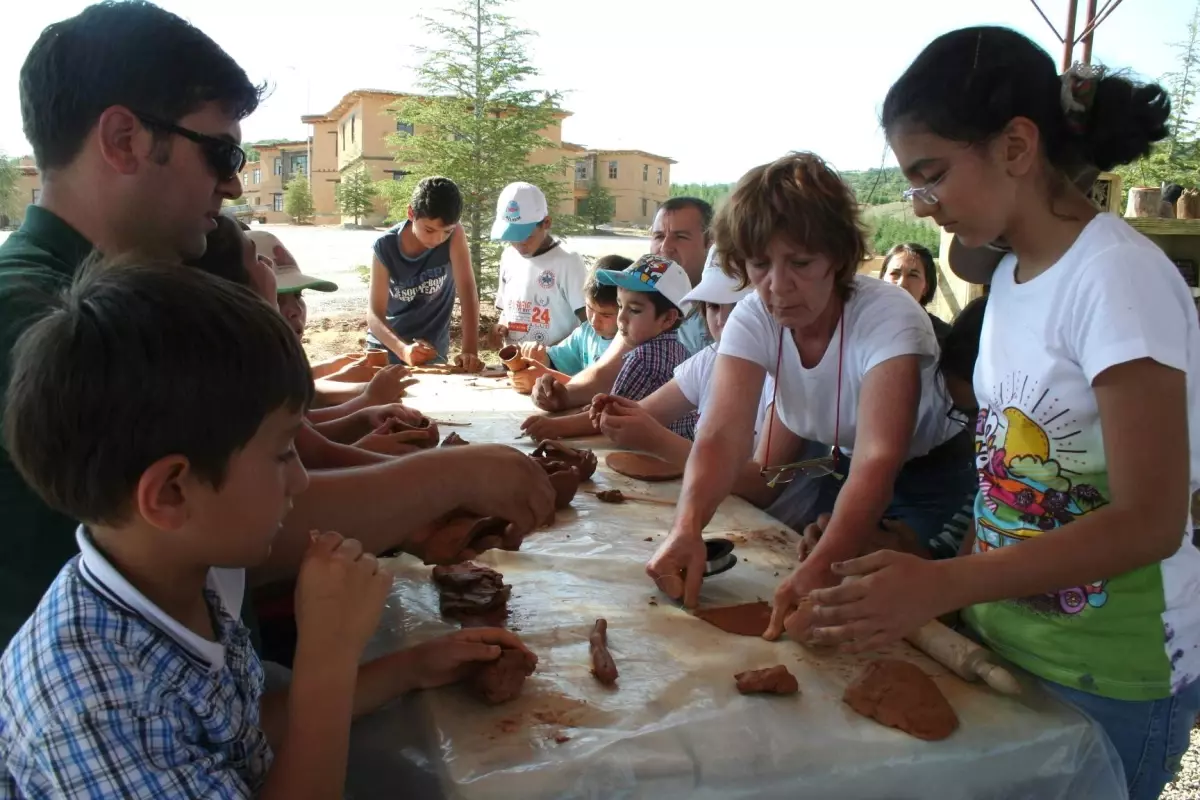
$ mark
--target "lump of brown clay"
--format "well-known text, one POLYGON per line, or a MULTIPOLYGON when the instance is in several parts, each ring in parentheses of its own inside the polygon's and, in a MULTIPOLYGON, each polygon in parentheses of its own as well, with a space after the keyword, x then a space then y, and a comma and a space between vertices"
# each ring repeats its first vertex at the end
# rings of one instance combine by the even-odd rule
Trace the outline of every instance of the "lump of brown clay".
POLYGON ((511 545, 504 539, 509 527, 507 521, 496 517, 477 517, 467 514, 453 514, 436 525, 436 529, 430 534, 427 545, 421 555, 426 565, 448 565, 470 560, 486 550, 496 548, 519 550, 519 540, 511 545))
POLYGON ((537 460, 559 461, 576 468, 580 476, 580 481, 587 481, 592 477, 598 464, 597 458, 592 450, 572 448, 556 440, 542 440, 536 449, 531 453, 531 457, 537 460))
POLYGON ((471 687, 477 696, 486 703, 494 705, 510 701, 519 695, 526 678, 536 669, 536 659, 520 650, 506 648, 496 660, 485 664, 476 672, 471 682, 471 687))
POLYGON ((695 615, 704 621, 726 632, 744 636, 762 636, 769 624, 771 615, 771 607, 764 601, 730 606, 695 610, 695 615))
POLYGON ((581 480, 579 473, 576 468, 563 465, 561 469, 551 472, 548 476, 556 494, 556 509, 561 510, 566 509, 571 503, 576 493, 581 480))
POLYGON ((440 438, 437 425, 426 417, 422 417, 416 425, 409 424, 395 417, 390 417, 373 432, 382 435, 405 432, 410 432, 423 434, 423 436, 413 438, 412 443, 421 448, 430 448, 436 446, 440 438))
POLYGON ((931 741, 946 739, 959 725, 956 713, 932 679, 913 663, 896 659, 880 659, 868 663, 844 692, 843 701, 859 714, 874 719, 884 725, 896 728, 918 738, 931 741))
POLYGON ((604 490, 595 492, 595 496, 600 502, 616 504, 624 503, 626 498, 620 490, 616 489, 604 490))
POLYGON ((464 439, 456 432, 451 432, 441 443, 442 448, 443 447, 466 445, 470 443, 464 439))
POLYGON ((589 647, 592 665, 592 673, 601 684, 608 685, 614 684, 618 677, 618 671, 607 645, 607 621, 602 618, 596 621, 592 631, 589 636, 589 647))
POLYGON ((481 625, 501 626, 507 616, 507 602, 511 593, 511 586, 503 583, 503 575, 488 567, 467 562, 453 565, 433 567, 432 577, 439 590, 440 606, 443 616, 460 621, 464 627, 473 627, 481 625))
POLYGON ((622 451, 611 453, 606 457, 606 465, 616 472, 631 478, 647 481, 667 481, 679 478, 684 474, 684 469, 657 457, 647 454, 622 451))
POLYGON ((793 694, 799 691, 797 680, 787 669, 784 665, 777 665, 769 668, 742 672, 735 675, 737 690, 743 694, 760 693, 793 694))

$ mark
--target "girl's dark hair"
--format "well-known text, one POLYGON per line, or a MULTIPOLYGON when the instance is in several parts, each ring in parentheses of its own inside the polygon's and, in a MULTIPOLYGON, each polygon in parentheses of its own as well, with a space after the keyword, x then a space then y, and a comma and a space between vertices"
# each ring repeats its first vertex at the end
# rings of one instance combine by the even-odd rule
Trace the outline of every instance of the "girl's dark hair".
POLYGON ((216 228, 206 236, 206 250, 201 257, 184 262, 188 266, 196 268, 215 276, 245 287, 252 286, 251 276, 243 261, 242 247, 245 238, 238 221, 224 214, 216 216, 216 228))
POLYGON ((936 265, 931 251, 923 245, 916 243, 902 243, 896 245, 889 250, 885 256, 879 274, 881 279, 885 276, 890 262, 896 255, 907 254, 919 257, 924 270, 925 288, 919 302, 922 307, 926 306, 933 300, 938 286, 936 265))
POLYGON ((1015 117, 1029 118, 1039 129, 1045 154, 1052 165, 1066 171, 1088 163, 1104 171, 1146 155, 1153 143, 1166 137, 1170 103, 1168 93, 1158 84, 1140 84, 1118 75, 1103 76, 1095 83, 1094 98, 1082 116, 1069 122, 1062 103, 1062 81, 1051 56, 1025 36, 1007 28, 986 26, 961 29, 942 35, 929 44, 890 89, 883 104, 882 124, 889 133, 897 123, 915 123, 944 139, 974 144, 986 141, 1003 130, 1015 117))

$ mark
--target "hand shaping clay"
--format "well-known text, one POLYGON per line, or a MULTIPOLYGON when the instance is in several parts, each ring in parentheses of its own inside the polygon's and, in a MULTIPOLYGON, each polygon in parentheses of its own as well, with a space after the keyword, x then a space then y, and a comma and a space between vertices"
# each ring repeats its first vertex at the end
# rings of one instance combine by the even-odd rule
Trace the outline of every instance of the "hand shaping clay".
POLYGON ((803 644, 811 641, 813 617, 813 602, 806 596, 798 602, 797 608, 785 619, 785 630, 792 641, 803 644))
POLYGON ((518 696, 526 678, 536 669, 536 659, 520 650, 505 648, 499 658, 482 666, 475 674, 471 682, 471 687, 481 700, 493 705, 510 701, 518 696))
POLYGON ((605 685, 612 685, 618 679, 618 671, 607 645, 607 620, 598 618, 589 637, 589 645, 593 674, 599 682, 605 685))
POLYGON ((451 432, 441 443, 442 448, 443 447, 466 445, 470 443, 464 439, 456 432, 451 432))
POLYGON ((576 493, 581 480, 577 469, 558 461, 540 461, 541 465, 546 471, 556 494, 556 509, 561 510, 566 509, 572 501, 576 493))
POLYGON ((606 457, 606 465, 616 472, 631 478, 647 481, 666 481, 680 478, 684 472, 683 468, 674 465, 664 460, 648 454, 629 452, 613 452, 606 457))
POLYGON ((600 501, 605 503, 618 504, 625 502, 625 497, 621 491, 617 489, 611 489, 609 490, 603 490, 595 492, 595 497, 600 501))
POLYGON ((503 583, 503 575, 487 567, 468 562, 447 566, 434 566, 432 577, 439 590, 441 611, 445 617, 458 620, 467 628, 480 625, 501 626, 508 614, 507 603, 511 593, 511 586, 503 583))
POLYGON ((452 564, 468 560, 489 549, 497 547, 514 550, 519 549, 519 540, 510 548, 505 540, 508 524, 505 520, 495 517, 477 517, 467 514, 452 514, 440 523, 435 523, 436 528, 430 535, 422 556, 425 565, 452 564))
POLYGON ((744 636, 762 636, 770 622, 771 608, 766 602, 759 602, 723 607, 696 610, 694 616, 726 632, 744 636))
POLYGON ((387 434, 403 432, 420 432, 425 434, 425 438, 411 442, 421 448, 428 448, 436 446, 440 437, 437 425, 426 417, 422 417, 416 425, 411 425, 395 417, 390 417, 375 430, 375 434, 387 434))
POLYGON ((747 671, 735 675, 737 690, 743 694, 760 693, 793 694, 799 691, 797 679, 787 669, 783 664, 764 669, 747 671))
POLYGON ((860 714, 874 719, 884 725, 897 728, 918 738, 933 741, 947 738, 958 726, 959 722, 954 710, 931 678, 913 663, 896 659, 880 659, 868 663, 844 692, 843 701, 860 714))
POLYGON ((587 481, 592 477, 598 464, 596 456, 591 450, 571 448, 556 440, 542 440, 530 456, 537 460, 543 460, 560 461, 577 469, 579 473, 581 481, 587 481))

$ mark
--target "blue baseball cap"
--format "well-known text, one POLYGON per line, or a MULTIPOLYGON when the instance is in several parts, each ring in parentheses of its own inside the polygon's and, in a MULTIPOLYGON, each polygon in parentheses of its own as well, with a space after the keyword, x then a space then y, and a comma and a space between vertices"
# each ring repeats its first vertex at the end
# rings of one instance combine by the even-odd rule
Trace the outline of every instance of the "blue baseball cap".
POLYGON ((655 255, 644 255, 625 270, 598 270, 595 277, 599 283, 639 292, 657 292, 662 295, 685 315, 690 311, 691 305, 685 298, 692 288, 690 280, 683 268, 674 262, 655 255))

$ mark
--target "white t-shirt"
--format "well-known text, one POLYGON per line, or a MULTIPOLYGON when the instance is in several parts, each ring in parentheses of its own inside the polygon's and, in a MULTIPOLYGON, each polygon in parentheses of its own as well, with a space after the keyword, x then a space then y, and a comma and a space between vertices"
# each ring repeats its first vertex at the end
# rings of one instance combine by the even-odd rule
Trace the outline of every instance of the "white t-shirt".
POLYGON ((721 354, 741 358, 762 366, 777 382, 777 410, 782 424, 805 440, 839 445, 844 452, 851 455, 855 442, 860 394, 864 376, 877 365, 901 355, 921 356, 921 396, 908 458, 920 457, 962 431, 962 426, 949 418, 950 401, 937 369, 938 346, 928 315, 903 288, 859 274, 855 279, 855 289, 820 363, 810 370, 803 367, 792 336, 784 334, 779 374, 775 375, 781 330, 756 292, 740 301, 727 321, 719 348, 721 354), (840 421, 836 415, 839 363, 842 371, 840 421), (841 326, 845 325, 844 353, 840 352, 841 326))
MULTIPOLYGON (((976 444, 981 487, 975 506, 977 552, 1012 545, 1049 533, 1108 504, 1111 495, 1099 412, 1092 384, 1109 367, 1145 358, 1187 373, 1191 490, 1200 489, 1200 326, 1189 288, 1165 254, 1118 217, 1102 213, 1092 220, 1064 256, 1046 271, 1022 285, 1015 282, 1016 256, 1007 256, 994 272, 973 381, 981 410, 976 444)), ((967 617, 994 650, 1043 678, 1106 696, 1127 699, 1162 697, 1200 676, 1200 552, 1191 544, 1190 524, 1180 532, 1180 549, 1167 560, 1085 586, 1069 587, 1042 597, 985 604, 967 609, 967 617)), ((1162 502, 1185 506, 1188 498, 1162 498, 1162 502)))
MULTIPOLYGON (((712 378, 719 350, 714 346, 706 346, 674 369, 674 379, 678 387, 686 399, 695 406, 702 418, 707 405, 712 378)), ((772 398, 773 379, 768 376, 760 399, 755 422, 755 450, 766 431, 766 413, 772 398)))
POLYGON ((570 251, 561 243, 534 258, 525 258, 511 247, 505 247, 500 260, 496 307, 500 312, 500 322, 508 327, 507 344, 537 342, 549 347, 560 342, 580 324, 576 311, 585 307, 583 291, 587 270, 580 256, 570 251))

